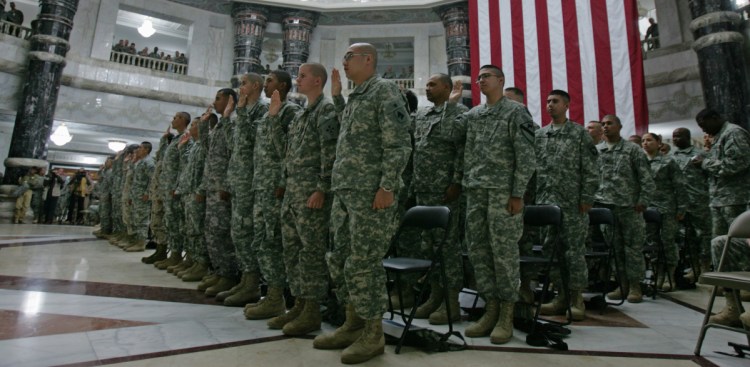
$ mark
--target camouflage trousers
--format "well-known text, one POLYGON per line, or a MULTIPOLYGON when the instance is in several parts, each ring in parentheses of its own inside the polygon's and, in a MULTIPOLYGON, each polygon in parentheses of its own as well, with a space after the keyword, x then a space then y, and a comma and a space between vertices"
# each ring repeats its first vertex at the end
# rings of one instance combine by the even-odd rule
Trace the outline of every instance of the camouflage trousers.
POLYGON ((353 305, 358 316, 368 320, 380 319, 387 308, 386 275, 382 265, 382 260, 388 249, 391 240, 397 229, 399 212, 397 202, 385 209, 372 209, 375 192, 367 190, 342 190, 336 192, 332 203, 331 220, 333 234, 332 249, 325 255, 334 288, 340 302, 353 305))
POLYGON ((150 209, 151 205, 149 200, 143 201, 142 198, 136 198, 132 200, 131 222, 131 226, 133 229, 133 233, 132 233, 136 240, 145 240, 148 238, 148 234, 150 215, 150 209))
POLYGON ((165 215, 164 219, 167 235, 167 239, 169 250, 181 254, 184 249, 184 211, 179 196, 174 197, 168 192, 166 192, 163 204, 165 215))
POLYGON ((281 232, 280 214, 281 208, 281 200, 277 199, 274 194, 274 190, 255 190, 254 195, 253 218, 254 230, 253 249, 257 257, 260 270, 262 274, 269 286, 281 288, 285 287, 287 283, 282 241, 281 232))
MULTIPOLYGON (((113 228, 112 223, 112 219, 111 215, 112 205, 111 197, 108 193, 101 196, 99 207, 100 221, 100 227, 101 233, 106 234, 112 233, 113 228)), ((47 218, 48 222, 52 220, 51 218, 47 218)))
POLYGON ((639 283, 645 277, 645 263, 642 250, 645 240, 645 222, 641 213, 636 212, 633 207, 621 207, 605 205, 611 210, 615 220, 614 228, 606 228, 605 235, 612 239, 612 244, 617 263, 623 273, 624 279, 632 283, 639 283), (614 233, 607 233, 612 230, 614 233))
POLYGON ((656 243, 660 239, 664 249, 665 257, 665 264, 667 268, 676 267, 679 261, 679 250, 676 242, 676 238, 678 231, 678 223, 676 219, 676 213, 672 212, 661 213, 661 229, 660 233, 658 231, 658 225, 650 223, 646 223, 646 241, 649 243, 656 243), (659 239, 655 238, 659 234, 660 234, 659 239))
POLYGON ((682 221, 684 225, 686 242, 689 247, 689 251, 698 256, 699 259, 711 259, 711 222, 710 213, 707 205, 702 209, 689 209, 682 221))
POLYGON ((32 210, 34 216, 34 220, 41 222, 44 219, 42 218, 43 212, 43 201, 44 203, 43 194, 43 190, 32 190, 32 197, 30 202, 30 206, 32 210))
POLYGON ((111 202, 111 213, 113 232, 118 233, 126 233, 126 229, 124 224, 122 220, 122 202, 118 191, 113 191, 111 202))
POLYGON ((253 229, 253 214, 254 192, 248 189, 246 190, 236 190, 232 192, 231 201, 232 214, 231 217, 231 235, 239 265, 243 273, 255 273, 259 272, 258 259, 253 247, 254 236, 253 229))
POLYGON ((163 200, 160 198, 154 198, 151 202, 151 214, 150 227, 156 243, 161 244, 168 244, 165 222, 165 210, 163 200))
MULTIPOLYGON (((586 238, 588 234, 588 215, 580 213, 578 205, 571 205, 561 206, 563 216, 562 229, 559 235, 561 248, 557 249, 564 255, 565 269, 555 265, 552 274, 552 278, 556 280, 567 278, 568 288, 572 290, 582 290, 587 288, 588 284, 588 268, 585 256, 587 251, 586 246, 586 238)), ((549 254, 553 242, 556 229, 549 228, 542 231, 544 238, 543 247, 545 254, 549 254)))
POLYGON ((712 237, 716 237, 727 234, 730 226, 734 219, 748 209, 746 205, 728 205, 730 206, 715 207, 711 207, 712 231, 712 237))
POLYGON ((210 191, 206 194, 205 239, 209 257, 212 265, 220 276, 230 278, 237 278, 239 274, 239 270, 234 245, 231 239, 231 202, 222 200, 218 191, 210 191))
POLYGON ((283 241, 283 257, 289 285, 292 295, 306 299, 322 301, 328 292, 328 271, 325 260, 325 256, 329 241, 329 226, 330 210, 332 203, 332 195, 326 195, 323 209, 311 209, 307 207, 308 194, 291 194, 287 192, 283 200, 281 208, 281 232, 283 241))
POLYGON ((122 195, 121 204, 122 219, 125 226, 125 229, 128 235, 133 235, 134 231, 132 223, 132 205, 129 201, 129 195, 122 195))
POLYGON ((523 232, 523 214, 511 215, 506 208, 509 197, 507 193, 491 189, 467 189, 466 194, 467 198, 466 221, 466 236, 469 257, 474 269, 478 291, 487 299, 499 299, 506 302, 515 302, 518 298, 518 292, 520 283, 519 256, 519 249, 518 244, 523 232))
MULTIPOLYGON (((731 271, 740 271, 745 272, 750 271, 750 243, 747 242, 747 239, 737 238, 732 238, 727 249, 727 254, 722 265, 721 272, 731 271)), ((719 269, 719 262, 721 258, 722 252, 727 239, 727 235, 722 235, 715 238, 711 241, 711 250, 713 265, 715 269, 719 269)))
MULTIPOLYGON (((444 192, 418 192, 416 196, 417 205, 430 206, 447 206, 451 211, 448 236, 443 247, 443 265, 445 270, 446 280, 446 286, 451 289, 459 289, 463 287, 463 279, 462 252, 459 239, 459 219, 462 214, 459 209, 459 200, 449 203, 444 203, 444 192)), ((429 231, 426 231, 421 234, 421 257, 429 259, 433 258, 436 246, 443 240, 444 232, 441 228, 429 231)), ((440 272, 436 271, 431 274, 431 282, 440 282, 440 272)))
POLYGON ((205 200, 201 202, 195 201, 195 194, 183 194, 182 199, 185 212, 185 249, 190 255, 193 260, 204 265, 209 265, 210 263, 205 237, 205 224, 206 204, 205 200))

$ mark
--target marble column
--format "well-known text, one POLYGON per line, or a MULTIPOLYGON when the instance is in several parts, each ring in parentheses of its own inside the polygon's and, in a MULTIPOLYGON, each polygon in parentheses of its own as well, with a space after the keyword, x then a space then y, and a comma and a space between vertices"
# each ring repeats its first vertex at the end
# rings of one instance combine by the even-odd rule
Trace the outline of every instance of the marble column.
POLYGON ((238 2, 234 2, 232 9, 232 17, 234 21, 234 62, 232 84, 236 88, 239 84, 239 76, 249 72, 253 72, 263 74, 266 69, 261 65, 260 58, 263 41, 268 20, 268 9, 262 6, 251 4, 238 2))
POLYGON ((691 0, 689 4, 691 13, 693 18, 690 27, 695 39, 693 47, 698 57, 702 86, 706 107, 714 109, 721 113, 727 120, 748 129, 750 124, 748 110, 748 97, 745 60, 743 49, 744 35, 738 31, 743 18, 734 11, 734 2, 730 0, 691 0))
POLYGON ((445 29, 448 70, 450 75, 454 81, 459 80, 463 83, 464 89, 462 102, 466 105, 472 107, 471 89, 472 85, 470 58, 469 19, 468 6, 465 2, 443 6, 436 9, 436 11, 441 18, 445 29))
POLYGON ((313 12, 301 10, 294 10, 285 12, 282 19, 283 35, 283 69, 291 74, 293 79, 297 76, 300 65, 306 62, 309 56, 310 42, 310 36, 318 21, 318 14, 313 12))
MULTIPOLYGON (((19 104, 9 150, 8 160, 29 159, 46 160, 48 140, 50 136, 66 54, 70 47, 68 41, 73 25, 73 21, 78 5, 78 0, 39 0, 40 11, 38 15, 37 33, 31 37, 28 55, 29 61, 21 99, 19 104)), ((15 184, 23 169, 15 164, 7 165, 4 183, 15 184)))

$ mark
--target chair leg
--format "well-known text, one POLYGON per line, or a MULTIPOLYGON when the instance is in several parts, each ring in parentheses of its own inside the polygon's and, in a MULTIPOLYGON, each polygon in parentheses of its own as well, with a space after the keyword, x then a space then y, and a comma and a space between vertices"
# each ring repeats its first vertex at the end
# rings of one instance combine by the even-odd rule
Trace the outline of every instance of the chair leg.
MULTIPOLYGON (((404 328, 398 343, 395 350, 395 354, 399 354, 404 341, 407 335, 414 318, 416 311, 417 307, 416 305, 420 304, 425 294, 426 288, 425 284, 423 284, 418 295, 415 306, 411 308, 408 318, 404 319, 403 312, 403 307, 401 307, 402 311, 402 318, 404 320, 405 324, 404 328)), ((401 295, 399 289, 399 299, 402 300, 401 295)), ((429 277, 429 271, 428 274, 429 277)))
POLYGON ((695 356, 699 356, 705 336, 707 329, 711 326, 707 325, 712 312, 712 310, 716 296, 718 292, 718 287, 715 286, 713 290, 707 306, 706 310, 702 324, 701 330, 694 352, 695 356))

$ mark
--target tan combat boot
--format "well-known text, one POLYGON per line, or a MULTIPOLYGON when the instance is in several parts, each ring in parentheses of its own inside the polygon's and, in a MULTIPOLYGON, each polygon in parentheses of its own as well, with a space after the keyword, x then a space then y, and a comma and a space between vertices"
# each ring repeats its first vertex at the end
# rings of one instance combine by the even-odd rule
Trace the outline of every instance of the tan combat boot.
POLYGON ((581 290, 571 290, 571 309, 570 307, 571 315, 571 319, 575 321, 583 321, 585 318, 585 305, 583 297, 581 290))
POLYGON ((154 263, 155 267, 156 267, 161 270, 166 270, 169 266, 173 266, 181 263, 183 259, 182 258, 182 254, 177 252, 178 251, 172 251, 169 257, 165 260, 161 262, 154 263))
POLYGON ((558 291, 557 295, 556 295, 551 302, 547 303, 541 305, 540 310, 540 315, 563 315, 567 312, 567 307, 566 298, 562 291, 558 291))
MULTIPOLYGON (((432 282, 430 295, 426 302, 419 306, 415 312, 415 318, 420 319, 427 318, 440 307, 443 302, 443 290, 441 286, 440 288, 440 283, 432 282)), ((394 310, 397 309, 394 303, 394 310)))
MULTIPOLYGON (((461 316, 460 306, 458 298, 459 289, 449 289, 446 295, 450 306, 450 320, 453 322, 460 322, 461 316)), ((433 325, 443 325, 448 324, 449 317, 445 305, 444 300, 441 300, 439 308, 434 312, 429 315, 429 323, 433 325)))
POLYGON ((226 290, 230 289, 235 286, 238 282, 237 278, 224 277, 220 276, 218 281, 211 286, 206 289, 205 294, 208 297, 215 297, 219 293, 226 290))
POLYGON ((357 315, 354 306, 349 303, 346 307, 346 320, 343 325, 332 332, 319 335, 314 338, 313 347, 317 349, 340 349, 348 347, 358 339, 363 332, 365 324, 365 321, 357 315))
POLYGON ((483 337, 490 334, 497 323, 499 315, 499 305, 500 303, 498 299, 488 299, 485 306, 485 313, 477 322, 473 323, 466 328, 464 332, 465 336, 474 338, 477 337, 483 337))
POLYGON ((632 303, 639 303, 643 301, 643 296, 641 288, 639 283, 637 282, 631 282, 629 289, 629 292, 627 296, 627 302, 632 303))
POLYGON ((224 305, 231 307, 241 307, 253 302, 257 302, 260 298, 261 295, 259 285, 259 274, 255 273, 243 273, 243 277, 244 283, 241 282, 242 285, 240 289, 224 299, 224 305))
POLYGON ((665 274, 664 273, 663 283, 658 288, 663 292, 669 292, 676 288, 676 284, 675 281, 674 274, 676 270, 676 266, 669 266, 665 274))
POLYGON ((382 325, 382 319, 379 318, 374 320, 366 320, 363 332, 357 340, 343 351, 341 355, 341 362, 345 364, 356 364, 364 362, 384 353, 385 340, 382 325))
POLYGON ((401 293, 403 297, 403 305, 400 303, 398 295, 398 289, 393 289, 390 294, 390 299, 394 310, 400 310, 402 305, 405 310, 414 306, 414 296, 411 288, 402 284, 401 287, 401 293))
POLYGON ((176 276, 181 279, 182 279, 183 276, 189 273, 197 266, 198 266, 198 262, 196 261, 191 261, 191 263, 190 267, 184 269, 177 272, 176 276))
POLYGON ((624 290, 629 289, 629 284, 627 283, 622 283, 618 288, 608 293, 607 293, 606 297, 612 300, 619 300, 623 299, 627 297, 626 291, 624 290))
POLYGON ((709 322, 726 326, 735 327, 740 326, 742 322, 740 319, 739 308, 735 298, 731 291, 727 290, 725 292, 726 305, 722 311, 714 315, 709 318, 709 322))
POLYGON ((244 313, 246 318, 252 320, 268 319, 274 317, 284 314, 286 310, 285 301, 283 294, 283 288, 275 287, 269 287, 267 295, 257 303, 256 307, 246 308, 244 313))
POLYGON ((246 281, 246 277, 243 272, 243 274, 240 279, 240 282, 230 289, 221 292, 216 295, 216 301, 221 302, 222 302, 228 297, 234 294, 240 290, 244 285, 246 281))
POLYGON ((221 277, 217 274, 211 274, 201 279, 201 282, 198 284, 197 289, 199 291, 204 291, 215 284, 219 281, 221 277))
POLYGON ((320 329, 321 327, 322 317, 319 302, 313 299, 302 300, 304 305, 299 315, 295 318, 283 326, 283 334, 290 336, 299 336, 307 334, 320 329))
POLYGON ((115 244, 118 248, 119 247, 124 250, 125 249, 133 245, 135 239, 130 235, 126 235, 120 240, 115 244))
POLYGON ((167 258, 167 244, 157 244, 156 251, 148 257, 144 257, 140 260, 146 264, 152 264, 158 261, 161 261, 167 258))
POLYGON ((168 273, 172 273, 176 275, 177 273, 178 272, 184 269, 187 264, 192 265, 192 263, 191 258, 189 253, 186 253, 181 260, 181 261, 175 264, 169 266, 168 265, 166 269, 168 273))
POLYGON ((141 239, 140 240, 136 240, 132 246, 125 248, 126 253, 127 252, 138 252, 145 251, 145 249, 146 245, 145 240, 141 239))
POLYGON ((194 266, 186 273, 185 272, 181 278, 183 282, 191 282, 200 281, 208 274, 208 270, 205 264, 196 261, 194 266))
POLYGON ((490 334, 490 342, 493 344, 505 344, 511 340, 513 333, 514 302, 501 302, 497 322, 490 334))
POLYGON ((293 307, 285 313, 278 316, 272 318, 267 321, 267 325, 269 329, 279 330, 283 328, 286 324, 290 322, 299 316, 302 312, 305 304, 305 300, 297 296, 293 307))

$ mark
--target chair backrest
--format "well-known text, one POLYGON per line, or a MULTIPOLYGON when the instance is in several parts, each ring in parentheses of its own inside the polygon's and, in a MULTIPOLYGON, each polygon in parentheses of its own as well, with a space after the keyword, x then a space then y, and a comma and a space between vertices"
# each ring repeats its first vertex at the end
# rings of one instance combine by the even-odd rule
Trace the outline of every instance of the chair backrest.
POLYGON ((544 226, 560 226, 562 223, 562 212, 559 206, 553 205, 530 205, 525 207, 523 220, 525 225, 537 227, 544 226))
POLYGON ((734 238, 750 238, 750 210, 739 215, 731 224, 728 232, 728 236, 734 238))
POLYGON ((614 225, 614 217, 610 209, 606 208, 591 208, 588 213, 589 223, 591 225, 614 225))
POLYGON ((660 212, 655 208, 649 208, 646 209, 643 213, 643 217, 646 223, 650 223, 661 224, 661 220, 662 221, 660 212))
POLYGON ((407 210, 407 211, 402 218, 401 227, 413 227, 420 228, 425 230, 439 228, 448 229, 450 221, 450 209, 444 206, 416 206, 407 210))

